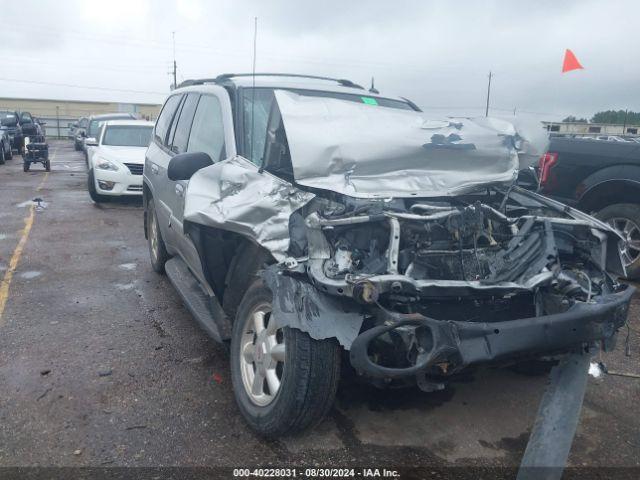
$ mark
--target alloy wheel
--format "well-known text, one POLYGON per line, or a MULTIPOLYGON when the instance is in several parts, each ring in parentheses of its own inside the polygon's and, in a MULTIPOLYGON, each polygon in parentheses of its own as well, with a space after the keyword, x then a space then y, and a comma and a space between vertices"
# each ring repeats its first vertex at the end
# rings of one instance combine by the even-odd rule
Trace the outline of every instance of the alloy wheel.
POLYGON ((608 220, 607 223, 616 230, 627 242, 620 242, 619 247, 622 258, 626 266, 630 265, 640 258, 640 228, 636 223, 631 220, 626 218, 615 217, 608 220))
POLYGON ((240 367, 244 388, 250 400, 258 406, 267 406, 274 400, 282 384, 285 365, 285 348, 284 333, 282 329, 277 327, 275 320, 271 314, 271 308, 269 304, 264 303, 255 307, 245 320, 239 351, 240 359, 240 367))

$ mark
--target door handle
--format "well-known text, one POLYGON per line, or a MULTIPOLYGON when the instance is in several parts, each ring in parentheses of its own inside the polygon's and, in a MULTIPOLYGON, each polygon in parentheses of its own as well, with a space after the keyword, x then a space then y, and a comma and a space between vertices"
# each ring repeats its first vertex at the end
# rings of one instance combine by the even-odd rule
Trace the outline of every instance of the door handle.
POLYGON ((152 173, 157 175, 159 170, 158 166, 155 164, 151 164, 151 169, 152 173))
POLYGON ((176 184, 175 188, 175 192, 178 197, 183 197, 184 191, 184 187, 180 184, 176 184))

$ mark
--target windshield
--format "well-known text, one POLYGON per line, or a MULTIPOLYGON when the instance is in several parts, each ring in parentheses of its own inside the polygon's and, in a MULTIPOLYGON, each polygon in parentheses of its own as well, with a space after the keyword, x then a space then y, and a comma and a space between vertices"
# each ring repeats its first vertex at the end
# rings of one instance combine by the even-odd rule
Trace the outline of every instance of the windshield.
POLYGON ((140 147, 147 147, 150 143, 153 126, 108 126, 105 132, 102 141, 102 145, 140 147))
POLYGON ((124 115, 116 115, 104 118, 94 119, 89 122, 89 126, 87 130, 87 136, 90 137, 97 138, 99 134, 100 128, 104 122, 111 120, 123 119, 132 120, 134 119, 131 116, 122 114, 124 115))

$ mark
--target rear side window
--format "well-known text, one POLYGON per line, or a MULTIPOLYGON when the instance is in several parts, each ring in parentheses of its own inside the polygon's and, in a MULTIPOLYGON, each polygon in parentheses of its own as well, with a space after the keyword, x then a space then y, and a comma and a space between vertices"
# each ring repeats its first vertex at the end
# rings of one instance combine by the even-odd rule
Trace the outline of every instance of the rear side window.
POLYGON ((176 109, 183 95, 173 95, 167 100, 157 121, 154 133, 155 140, 164 145, 169 127, 170 125, 176 109))
POLYGON ((174 134, 171 150, 176 153, 186 153, 191 127, 198 102, 199 94, 193 93, 187 94, 187 96, 183 104, 174 134))
POLYGON ((203 152, 208 154, 214 162, 224 159, 226 155, 225 151, 224 130, 221 107, 217 97, 205 94, 201 96, 195 115, 192 126, 187 149, 188 152, 203 152))

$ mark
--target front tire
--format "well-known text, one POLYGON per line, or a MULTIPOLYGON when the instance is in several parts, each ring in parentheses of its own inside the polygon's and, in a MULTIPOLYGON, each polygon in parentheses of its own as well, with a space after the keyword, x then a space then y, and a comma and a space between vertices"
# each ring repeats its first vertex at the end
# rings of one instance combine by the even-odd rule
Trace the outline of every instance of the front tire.
POLYGON ((615 204, 606 207, 595 214, 595 217, 608 224, 618 231, 627 241, 627 245, 621 245, 620 248, 622 259, 625 264, 628 279, 636 279, 640 278, 640 204, 615 204))
POLYGON ((259 278, 248 289, 239 306, 233 328, 231 347, 231 372, 234 394, 240 410, 250 427, 259 434, 268 437, 276 437, 305 429, 319 422, 332 407, 339 382, 340 362, 340 349, 335 339, 315 340, 306 333, 290 327, 277 328, 271 313, 272 293, 259 278))
POLYGON ((147 203, 147 237, 151 263, 153 270, 159 273, 164 273, 165 264, 169 257, 162 236, 159 226, 155 209, 154 201, 151 197, 147 203))

